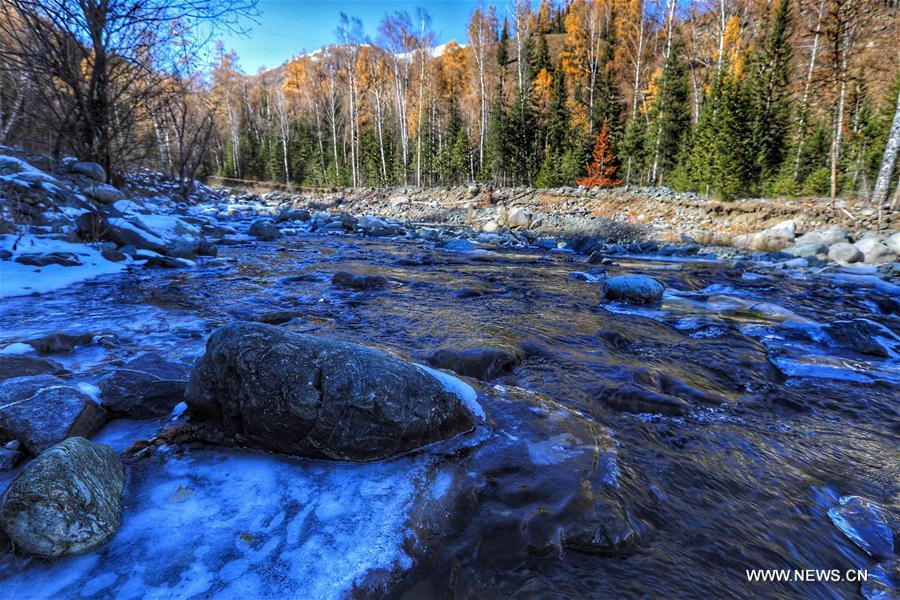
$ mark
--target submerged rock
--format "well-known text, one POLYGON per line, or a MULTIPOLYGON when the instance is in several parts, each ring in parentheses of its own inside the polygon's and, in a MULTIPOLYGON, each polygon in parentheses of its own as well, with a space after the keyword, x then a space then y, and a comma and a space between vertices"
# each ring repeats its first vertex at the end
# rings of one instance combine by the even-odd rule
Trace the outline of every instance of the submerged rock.
POLYGON ((388 286, 388 279, 379 275, 359 275, 343 271, 335 273, 332 279, 332 284, 336 286, 341 287, 359 290, 371 290, 384 288, 388 286))
POLYGON ((222 326, 208 338, 206 354, 195 364, 186 393, 191 418, 200 438, 211 442, 253 446, 300 456, 341 460, 376 460, 394 456, 471 429, 475 419, 456 394, 445 389, 441 382, 421 368, 377 350, 352 344, 287 332, 265 324, 239 322, 222 326))
POLYGON ((453 240, 448 240, 441 245, 443 249, 454 252, 461 252, 465 253, 472 252, 476 249, 475 245, 471 242, 465 239, 451 239, 453 240))
POLYGON ((511 372, 519 361, 515 353, 499 349, 481 348, 461 350, 439 350, 427 358, 428 364, 434 367, 451 370, 461 375, 483 380, 488 380, 511 372))
POLYGON ((108 446, 94 444, 81 437, 72 437, 52 447, 31 462, 13 481, 3 496, 0 508, 0 524, 17 548, 24 552, 47 558, 52 558, 86 551, 104 543, 117 532, 120 522, 119 514, 121 494, 124 486, 124 468, 118 455, 108 446))
POLYGON ((97 382, 102 394, 104 407, 115 415, 139 419, 152 418, 168 414, 183 398, 191 367, 184 363, 170 361, 155 353, 147 353, 130 361, 107 377, 97 382))
POLYGON ((68 437, 78 435, 86 436, 95 432, 105 420, 105 411, 91 398, 76 388, 65 385, 55 385, 40 376, 7 381, 0 385, 0 432, 23 443, 29 452, 36 455, 68 437))
POLYGON ((603 295, 607 300, 622 301, 633 304, 644 304, 659 301, 662 297, 664 290, 664 285, 655 279, 645 275, 622 275, 607 279, 603 285, 603 295))
POLYGON ((823 329, 835 340, 841 344, 857 352, 886 358, 890 356, 893 349, 900 348, 900 337, 881 324, 866 319, 858 318, 858 319, 834 321, 823 329))

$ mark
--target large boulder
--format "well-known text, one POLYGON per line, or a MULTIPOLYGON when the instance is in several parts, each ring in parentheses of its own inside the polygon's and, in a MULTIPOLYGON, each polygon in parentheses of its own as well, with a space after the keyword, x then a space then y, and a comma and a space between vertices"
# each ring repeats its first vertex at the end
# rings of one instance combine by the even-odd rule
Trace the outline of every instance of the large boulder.
POLYGON ((606 280, 603 287, 603 296, 608 300, 621 301, 633 304, 644 304, 659 301, 662 297, 664 290, 664 285, 652 277, 639 275, 625 275, 613 277, 606 280))
POLYGON ((288 332, 265 324, 238 322, 219 327, 208 339, 205 354, 195 365, 185 394, 198 437, 209 442, 246 445, 300 456, 341 460, 376 460, 398 455, 471 429, 475 421, 458 396, 424 369, 372 348, 288 332))
POLYGON ((500 349, 488 348, 474 348, 463 350, 455 350, 443 349, 432 354, 427 360, 430 365, 434 367, 451 370, 461 375, 472 377, 482 380, 488 380, 511 372, 520 360, 515 353, 500 349))
POLYGON ((13 481, 3 496, 0 507, 0 524, 18 550, 45 558, 52 558, 84 552, 104 543, 116 533, 120 523, 120 503, 125 477, 122 462, 114 450, 107 446, 94 444, 81 437, 71 437, 47 450, 25 467, 13 481))
POLYGON ((736 236, 733 240, 734 246, 741 249, 759 251, 777 251, 791 245, 794 241, 796 231, 795 224, 792 220, 787 220, 779 223, 763 231, 748 235, 742 235, 736 236))
POLYGON ((130 361, 98 382, 102 397, 104 408, 114 415, 139 419, 152 418, 168 414, 176 404, 182 401, 189 376, 191 367, 184 363, 171 361, 155 353, 147 353, 130 361))
POLYGON ((0 385, 0 434, 20 441, 31 454, 37 455, 53 445, 71 436, 92 434, 101 426, 105 418, 105 411, 91 398, 79 390, 52 376, 40 375, 7 380, 0 385))
POLYGON ((59 374, 65 371, 62 365, 55 361, 38 357, 18 355, 0 355, 0 382, 12 378, 46 374, 59 374))
POLYGON ((82 175, 101 183, 106 183, 107 175, 104 168, 99 164, 95 162, 90 162, 84 161, 71 163, 68 167, 71 171, 82 175))

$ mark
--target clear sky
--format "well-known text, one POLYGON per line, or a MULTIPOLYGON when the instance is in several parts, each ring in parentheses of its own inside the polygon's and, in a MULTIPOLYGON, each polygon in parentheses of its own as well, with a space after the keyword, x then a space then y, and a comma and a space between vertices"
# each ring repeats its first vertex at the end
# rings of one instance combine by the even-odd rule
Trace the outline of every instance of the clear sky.
MULTIPOLYGON (((325 46, 336 41, 334 33, 341 12, 361 19, 367 35, 374 39, 379 23, 385 14, 403 9, 414 15, 416 7, 422 7, 430 13, 436 45, 453 40, 464 43, 466 39, 466 27, 472 11, 478 4, 477 0, 318 0, 260 0, 258 6, 261 12, 258 24, 246 23, 251 28, 248 37, 223 37, 226 50, 236 50, 243 70, 248 73, 254 73, 262 66, 269 68, 277 66, 293 56, 325 46)), ((505 10, 498 10, 498 15, 502 20, 505 10)), ((494 3, 500 7, 506 4, 503 0, 494 3)))

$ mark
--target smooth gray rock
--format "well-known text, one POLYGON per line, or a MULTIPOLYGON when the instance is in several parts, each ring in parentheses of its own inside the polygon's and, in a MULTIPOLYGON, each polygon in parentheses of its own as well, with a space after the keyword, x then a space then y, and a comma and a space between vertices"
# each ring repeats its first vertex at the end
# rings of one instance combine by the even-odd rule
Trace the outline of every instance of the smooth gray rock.
POLYGON ((900 256, 900 231, 894 233, 886 239, 886 244, 891 251, 896 254, 900 256))
POLYGON ((251 224, 248 233, 253 236, 262 241, 273 241, 278 239, 282 236, 280 230, 276 224, 269 220, 265 219, 259 219, 251 224))
POLYGON ((62 365, 55 361, 48 359, 30 356, 18 355, 0 355, 0 381, 18 377, 46 374, 59 374, 65 371, 62 365))
POLYGON ((83 193, 87 196, 102 204, 110 204, 124 198, 125 194, 115 187, 105 184, 99 184, 99 183, 82 188, 83 193))
POLYGON ((797 243, 783 250, 785 252, 795 257, 801 257, 803 258, 827 253, 828 247, 824 243, 816 242, 810 242, 808 243, 797 243))
POLYGON ((114 415, 138 419, 152 418, 168 414, 177 403, 182 402, 192 366, 180 362, 170 361, 155 353, 148 353, 134 359, 98 382, 104 408, 114 415))
POLYGON ((855 245, 863 255, 864 262, 869 263, 878 263, 889 262, 897 257, 885 243, 875 237, 869 237, 856 242, 855 245))
POLYGON ((828 258, 833 261, 845 263, 852 263, 859 262, 864 257, 861 251, 853 244, 846 242, 840 242, 832 245, 828 250, 828 258))
POLYGON ((52 558, 84 552, 104 543, 116 533, 120 523, 120 503, 125 477, 122 463, 116 452, 107 446, 94 444, 81 437, 72 437, 47 450, 27 465, 13 481, 3 496, 0 508, 0 525, 13 542, 17 550, 42 557, 52 558))
POLYGON ((85 176, 101 183, 105 183, 107 179, 107 175, 104 168, 99 163, 93 162, 82 161, 73 163, 67 166, 71 171, 85 176))
POLYGON ((829 246, 842 242, 846 242, 849 238, 849 231, 844 227, 837 225, 831 225, 805 234, 795 239, 795 244, 817 243, 829 246))
POLYGON ((475 419, 456 394, 447 391, 439 380, 421 368, 380 351, 358 345, 287 332, 276 327, 257 323, 235 322, 219 328, 208 338, 205 355, 195 363, 185 396, 198 437, 209 442, 251 446, 300 456, 341 460, 376 460, 395 456, 472 429, 475 419))
POLYGON ((644 304, 659 301, 662 297, 664 290, 664 285, 655 279, 645 275, 622 275, 607 279, 603 285, 603 295, 607 300, 622 301, 633 304, 644 304))
POLYGON ((68 437, 79 435, 91 435, 101 426, 105 418, 105 411, 88 396, 76 388, 65 385, 53 385, 36 389, 40 384, 32 381, 12 392, 8 391, 19 382, 13 380, 0 386, 0 397, 4 400, 0 408, 0 430, 5 436, 19 440, 31 454, 36 455, 68 437))

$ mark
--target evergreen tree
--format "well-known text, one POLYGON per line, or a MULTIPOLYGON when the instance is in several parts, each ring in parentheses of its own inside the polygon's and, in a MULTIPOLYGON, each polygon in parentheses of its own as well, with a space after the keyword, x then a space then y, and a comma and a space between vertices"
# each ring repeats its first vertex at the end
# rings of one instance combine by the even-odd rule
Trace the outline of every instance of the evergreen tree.
POLYGON ((509 110, 509 118, 507 132, 509 172, 513 181, 520 184, 530 184, 534 177, 536 169, 537 139, 537 117, 531 92, 531 85, 526 85, 523 89, 518 91, 513 104, 509 110))
MULTIPOLYGON (((619 146, 622 163, 624 180, 625 185, 644 185, 643 176, 646 171, 648 158, 647 137, 648 131, 647 122, 643 115, 638 114, 635 118, 630 121, 626 127, 619 146)), ((676 152, 681 150, 677 148, 676 152)))
POLYGON ((709 98, 705 103, 687 151, 682 157, 676 172, 672 177, 672 182, 677 188, 698 192, 707 195, 713 193, 723 199, 732 199, 746 192, 748 167, 746 150, 749 136, 746 125, 746 101, 739 86, 730 75, 726 75, 727 69, 723 69, 716 78, 709 98))
POLYGON ((552 70, 549 51, 546 38, 543 32, 538 29, 530 38, 530 50, 529 61, 531 69, 530 79, 534 80, 538 73, 543 69, 552 70))
MULTIPOLYGON (((682 56, 683 48, 680 42, 674 41, 668 60, 664 66, 658 86, 660 92, 653 102, 651 109, 651 123, 649 131, 655 132, 652 151, 653 157, 657 162, 657 176, 659 184, 666 185, 668 175, 675 166, 680 152, 689 135, 691 125, 688 74, 682 56)), ((631 139, 628 144, 636 144, 639 140, 631 139)))
POLYGON ((750 73, 747 84, 750 136, 750 152, 752 159, 750 178, 753 183, 752 190, 757 192, 773 179, 785 158, 791 111, 789 99, 789 71, 791 57, 789 0, 781 0, 770 30, 760 50, 751 58, 750 73))

